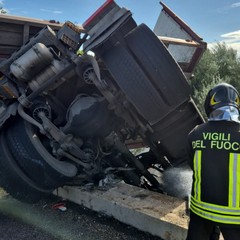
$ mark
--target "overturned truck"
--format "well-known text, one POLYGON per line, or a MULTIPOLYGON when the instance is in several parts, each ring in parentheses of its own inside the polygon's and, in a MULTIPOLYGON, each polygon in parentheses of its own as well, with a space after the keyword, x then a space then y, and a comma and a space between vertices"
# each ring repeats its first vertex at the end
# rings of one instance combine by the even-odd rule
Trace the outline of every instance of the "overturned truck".
POLYGON ((22 201, 32 202, 37 201, 57 188, 64 185, 73 185, 96 184, 109 176, 113 176, 130 184, 156 191, 163 192, 162 186, 151 170, 161 173, 171 167, 177 167, 186 163, 185 140, 188 133, 195 125, 202 123, 203 119, 190 96, 190 89, 188 79, 206 47, 201 38, 196 34, 164 4, 154 33, 144 24, 137 25, 130 11, 120 7, 113 0, 108 0, 80 27, 68 22, 58 26, 49 24, 27 39, 17 49, 1 45, 0 49, 8 48, 10 52, 4 56, 1 52, 0 73, 0 185, 14 197, 22 201), (138 155, 133 154, 131 150, 142 146, 148 150, 138 155))

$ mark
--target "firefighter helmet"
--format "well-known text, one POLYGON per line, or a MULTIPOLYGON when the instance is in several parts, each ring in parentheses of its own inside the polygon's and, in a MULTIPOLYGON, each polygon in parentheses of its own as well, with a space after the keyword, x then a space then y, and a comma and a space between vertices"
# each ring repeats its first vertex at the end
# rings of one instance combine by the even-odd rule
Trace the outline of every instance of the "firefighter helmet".
POLYGON ((240 103, 240 97, 238 91, 231 85, 227 83, 222 83, 217 85, 208 92, 204 105, 205 111, 208 117, 209 117, 210 113, 215 110, 221 107, 226 106, 233 106, 239 109, 240 103))

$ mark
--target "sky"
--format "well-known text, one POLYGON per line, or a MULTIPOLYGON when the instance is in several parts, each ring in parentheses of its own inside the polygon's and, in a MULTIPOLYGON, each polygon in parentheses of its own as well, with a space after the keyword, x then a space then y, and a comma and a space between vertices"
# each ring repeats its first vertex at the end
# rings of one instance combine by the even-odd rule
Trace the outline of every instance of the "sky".
MULTIPOLYGON (((240 0, 163 0, 164 5, 165 4, 200 36, 208 43, 208 46, 212 46, 214 43, 223 41, 229 46, 239 51, 240 53, 240 0)), ((46 20, 54 20, 62 22, 70 21, 76 24, 81 24, 98 8, 106 1, 104 0, 39 0, 35 1, 31 0, 0 0, 0 6, 7 11, 7 14, 46 20)), ((121 7, 125 7, 131 11, 135 20, 139 24, 144 23, 153 29, 155 25, 162 8, 160 4, 159 5, 160 0, 114 0, 121 7)))

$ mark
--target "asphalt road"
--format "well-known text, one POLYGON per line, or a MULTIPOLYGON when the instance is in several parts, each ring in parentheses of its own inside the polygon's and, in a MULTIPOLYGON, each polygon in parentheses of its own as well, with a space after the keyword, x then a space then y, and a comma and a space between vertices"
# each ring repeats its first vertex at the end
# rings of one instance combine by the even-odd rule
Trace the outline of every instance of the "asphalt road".
POLYGON ((163 240, 158 237, 140 231, 130 226, 124 224, 112 218, 92 211, 83 207, 67 201, 63 201, 55 196, 43 200, 36 204, 27 204, 17 201, 0 190, 0 240, 80 240, 144 240, 163 240), (64 203, 67 211, 62 211, 58 209, 54 209, 57 203, 64 203))

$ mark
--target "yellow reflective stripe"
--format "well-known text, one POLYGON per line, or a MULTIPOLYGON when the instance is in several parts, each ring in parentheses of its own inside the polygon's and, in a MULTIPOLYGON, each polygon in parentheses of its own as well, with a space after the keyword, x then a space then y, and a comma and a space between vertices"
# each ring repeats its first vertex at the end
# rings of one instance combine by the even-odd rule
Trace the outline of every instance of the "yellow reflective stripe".
POLYGON ((237 160, 236 175, 236 207, 239 208, 240 208, 240 154, 236 154, 238 155, 237 160))
POLYGON ((236 207, 239 208, 240 208, 240 157, 239 157, 240 155, 238 154, 238 158, 237 173, 237 187, 236 185, 237 189, 236 191, 237 197, 236 199, 237 203, 236 207))
POLYGON ((202 152, 200 150, 196 150, 194 156, 194 176, 195 180, 194 187, 195 191, 194 193, 194 197, 199 200, 201 199, 201 156, 202 152))
POLYGON ((192 212, 193 212, 198 215, 206 219, 221 223, 232 224, 240 224, 240 216, 231 216, 223 215, 216 213, 207 212, 197 208, 193 205, 191 204, 190 208, 192 212))
POLYGON ((198 201, 193 197, 191 197, 191 204, 197 208, 199 208, 203 210, 209 211, 221 214, 225 214, 236 215, 240 216, 240 208, 231 208, 227 206, 217 205, 218 204, 207 203, 202 201, 198 201))
POLYGON ((229 224, 240 224, 240 154, 234 153, 230 153, 229 158, 229 179, 228 206, 224 206, 205 202, 201 201, 201 161, 202 155, 201 151, 197 150, 194 156, 194 176, 195 180, 194 185, 194 193, 191 198, 191 202, 190 209, 196 214, 204 218, 217 222, 229 224))
POLYGON ((232 207, 233 205, 233 197, 232 199, 233 193, 233 173, 232 175, 234 160, 234 154, 230 153, 229 160, 229 188, 228 199, 228 203, 229 207, 232 207))
POLYGON ((240 206, 240 154, 234 153, 230 153, 229 160, 229 192, 228 201, 229 207, 234 208, 239 208, 240 206))

